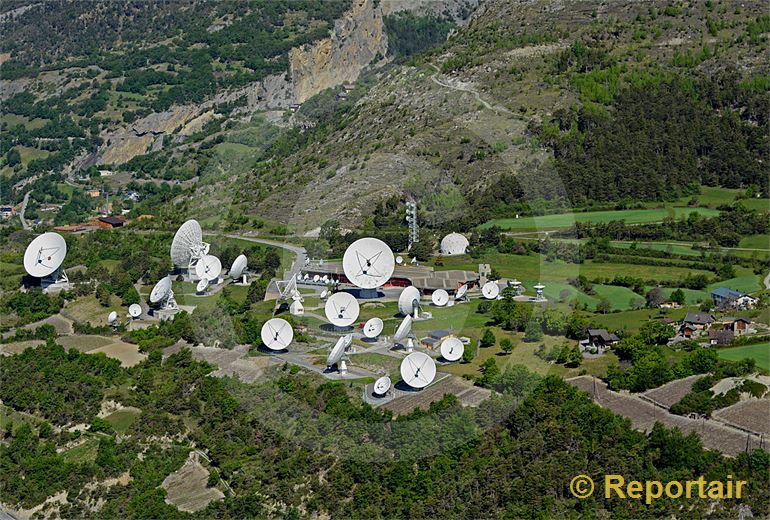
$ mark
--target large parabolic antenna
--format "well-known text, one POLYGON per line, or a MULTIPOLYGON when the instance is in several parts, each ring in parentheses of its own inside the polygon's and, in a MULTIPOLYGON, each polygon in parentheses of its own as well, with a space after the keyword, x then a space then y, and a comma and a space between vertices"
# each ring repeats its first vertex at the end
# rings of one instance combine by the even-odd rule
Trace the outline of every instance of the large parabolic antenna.
POLYGON ((232 279, 236 279, 241 277, 247 266, 247 258, 243 253, 234 260, 229 271, 229 275, 232 279))
POLYGON ((360 288, 369 289, 380 287, 389 280, 393 273, 395 265, 395 261, 393 253, 389 246, 379 239, 369 237, 357 240, 348 247, 343 257, 343 269, 349 281, 360 288))
POLYGON ((440 351, 443 358, 448 361, 456 361, 463 357, 464 350, 464 346, 460 339, 453 337, 449 337, 442 341, 440 348, 440 351))
POLYGON ((268 349, 276 351, 286 349, 291 343, 293 339, 293 330, 290 324, 285 320, 281 318, 272 318, 263 324, 261 331, 261 338, 263 343, 268 349))
POLYGON ((465 254, 469 245, 469 242, 467 238, 461 234, 457 233, 450 233, 442 239, 440 247, 440 253, 447 256, 460 255, 465 254))
POLYGON ((399 311, 404 315, 410 315, 414 313, 419 306, 420 298, 420 292, 415 286, 409 286, 404 289, 399 296, 398 305, 399 311))
POLYGON ((172 242, 170 253, 172 261, 175 266, 193 268, 199 259, 208 253, 210 244, 203 242, 202 231, 199 223, 192 219, 185 222, 177 231, 172 242))
POLYGON ((334 365, 341 361, 344 355, 346 350, 352 343, 353 338, 352 334, 348 334, 339 338, 337 342, 332 349, 329 354, 327 358, 327 367, 330 368, 334 365))
POLYGON ((423 388, 427 386, 434 380, 436 373, 436 368, 434 360, 427 354, 420 352, 413 352, 406 357, 402 362, 400 368, 400 372, 403 380, 410 386, 414 388, 423 388))
POLYGON ((391 379, 387 376, 382 376, 375 381, 374 386, 374 390, 375 394, 379 395, 383 395, 390 389, 391 385, 391 379))
POLYGON ((195 267, 196 275, 201 279, 205 279, 211 282, 217 280, 217 279, 221 273, 222 268, 221 261, 216 256, 210 255, 205 255, 199 259, 195 267))
POLYGON ((500 289, 497 283, 493 281, 489 281, 483 285, 482 289, 482 295, 487 299, 496 299, 500 293, 500 289))
POLYGON ((448 304, 449 300, 449 295, 446 290, 442 289, 436 289, 431 296, 432 302, 435 306, 442 307, 448 304))
POLYGON ((358 301, 350 294, 346 292, 338 292, 329 297, 325 305, 325 314, 330 323, 336 326, 341 327, 348 326, 355 322, 359 315, 360 309, 358 301))
POLYGON ((410 314, 406 316, 396 330, 393 337, 394 341, 400 341, 406 338, 411 332, 413 319, 410 314))
POLYGON ((150 295, 150 302, 154 304, 161 304, 161 308, 165 310, 174 310, 178 309, 174 296, 172 288, 172 282, 170 277, 166 276, 157 282, 153 288, 150 295))
POLYGON ((364 336, 368 338, 374 338, 378 336, 382 332, 384 325, 383 320, 378 317, 373 317, 364 324, 363 331, 364 336))
POLYGON ((48 277, 58 271, 64 261, 67 251, 67 246, 63 237, 57 233, 49 232, 36 237, 28 246, 25 252, 23 261, 26 272, 33 277, 40 278, 48 277))

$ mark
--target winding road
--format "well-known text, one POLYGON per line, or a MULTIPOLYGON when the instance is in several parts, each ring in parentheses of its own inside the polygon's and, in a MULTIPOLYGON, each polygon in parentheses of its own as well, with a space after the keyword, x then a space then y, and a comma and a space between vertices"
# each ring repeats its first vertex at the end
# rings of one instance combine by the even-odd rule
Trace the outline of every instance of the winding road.
POLYGON ((24 196, 19 214, 20 221, 24 230, 28 230, 31 228, 25 218, 25 213, 29 198, 30 194, 33 191, 31 190, 24 194, 24 196))
POLYGON ((460 86, 445 82, 439 79, 440 69, 435 65, 431 63, 430 66, 435 69, 436 72, 431 76, 431 80, 438 85, 453 90, 473 94, 477 101, 487 109, 496 112, 502 112, 508 114, 512 114, 512 112, 504 107, 500 106, 494 106, 483 99, 478 91, 466 86, 460 86))

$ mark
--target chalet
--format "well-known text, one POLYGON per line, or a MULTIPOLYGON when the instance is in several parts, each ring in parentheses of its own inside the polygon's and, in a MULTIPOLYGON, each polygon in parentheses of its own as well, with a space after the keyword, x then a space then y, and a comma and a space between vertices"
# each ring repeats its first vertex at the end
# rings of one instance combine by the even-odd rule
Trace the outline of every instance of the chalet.
POLYGON ((659 304, 658 307, 662 309, 677 309, 681 307, 681 305, 677 302, 669 300, 670 301, 665 301, 659 304))
POLYGON ((422 338, 420 341, 421 344, 427 348, 434 348, 451 335, 449 331, 442 329, 434 330, 429 332, 427 337, 422 338))
POLYGON ((298 103, 292 103, 294 104, 290 104, 289 108, 291 112, 295 113, 296 112, 300 109, 302 105, 298 103))
POLYGON ((4 218, 8 218, 12 217, 15 213, 15 210, 13 206, 7 206, 3 205, 5 206, 0 206, 0 217, 4 218))
POLYGON ((98 189, 90 189, 86 191, 86 195, 92 198, 97 198, 101 196, 101 191, 98 189))
POLYGON ((692 312, 688 312, 683 320, 682 325, 687 325, 699 331, 705 330, 709 328, 711 324, 715 321, 713 316, 711 314, 698 312, 694 313, 692 312))
POLYGON ((690 339, 696 336, 700 332, 696 328, 692 326, 687 324, 683 324, 679 330, 679 334, 682 338, 686 339, 690 339))
POLYGON ((711 296, 716 306, 722 308, 729 307, 741 309, 752 308, 755 306, 758 301, 757 299, 735 290, 725 287, 721 287, 711 291, 711 296))
POLYGON ((735 336, 731 330, 712 330, 714 329, 708 331, 709 343, 712 345, 727 345, 731 344, 734 340, 735 336))
POLYGON ((718 323, 719 329, 731 331, 736 336, 741 336, 753 332, 751 319, 743 317, 723 317, 718 323))
POLYGON ((587 345, 597 348, 605 349, 613 345, 619 341, 618 336, 613 333, 609 333, 606 329, 588 329, 587 345))

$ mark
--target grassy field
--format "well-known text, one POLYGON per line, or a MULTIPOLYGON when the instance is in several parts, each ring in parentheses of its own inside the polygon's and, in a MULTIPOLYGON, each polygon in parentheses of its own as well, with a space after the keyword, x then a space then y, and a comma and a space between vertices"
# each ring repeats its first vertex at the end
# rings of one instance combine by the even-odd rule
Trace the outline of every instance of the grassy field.
POLYGON ((739 244, 739 247, 746 248, 759 249, 763 249, 770 250, 770 236, 766 235, 751 235, 742 238, 739 244))
POLYGON ((766 371, 770 370, 770 343, 762 343, 762 344, 734 347, 723 348, 718 350, 718 354, 720 358, 728 360, 735 361, 746 358, 751 358, 755 360, 758 367, 766 371))
POLYGON ((650 309, 631 310, 594 316, 592 320, 601 326, 610 330, 626 330, 632 334, 637 332, 642 324, 652 319, 666 317, 677 320, 683 318, 687 311, 697 311, 696 307, 684 307, 679 309, 666 310, 650 309))
POLYGON ((709 293, 716 288, 721 287, 727 287, 739 291, 747 293, 751 293, 762 289, 761 277, 752 273, 751 271, 745 268, 736 268, 737 277, 711 284, 705 289, 709 293))
POLYGON ((649 223, 661 221, 667 217, 679 218, 696 212, 706 217, 714 216, 718 214, 717 210, 709 208, 679 207, 667 207, 665 208, 624 210, 612 211, 603 211, 571 213, 517 218, 495 219, 483 224, 482 228, 497 226, 505 230, 522 231, 556 229, 570 228, 576 222, 591 222, 602 223, 617 220, 623 220, 629 224, 649 223))
POLYGON ((126 432, 139 416, 142 411, 130 408, 115 411, 104 419, 111 424, 115 431, 122 434, 126 432))
POLYGON ((62 457, 68 462, 82 463, 87 462, 93 462, 95 459, 97 454, 99 442, 97 438, 91 437, 81 444, 71 449, 65 451, 61 453, 62 457))

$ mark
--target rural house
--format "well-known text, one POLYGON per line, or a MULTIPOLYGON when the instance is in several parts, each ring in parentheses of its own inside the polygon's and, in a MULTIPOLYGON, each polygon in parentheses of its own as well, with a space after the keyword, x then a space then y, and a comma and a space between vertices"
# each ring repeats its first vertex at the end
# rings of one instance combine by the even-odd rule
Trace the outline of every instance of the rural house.
POLYGON ((729 307, 741 309, 753 308, 758 301, 757 299, 735 290, 725 287, 721 287, 712 291, 711 294, 712 299, 717 307, 729 307))

